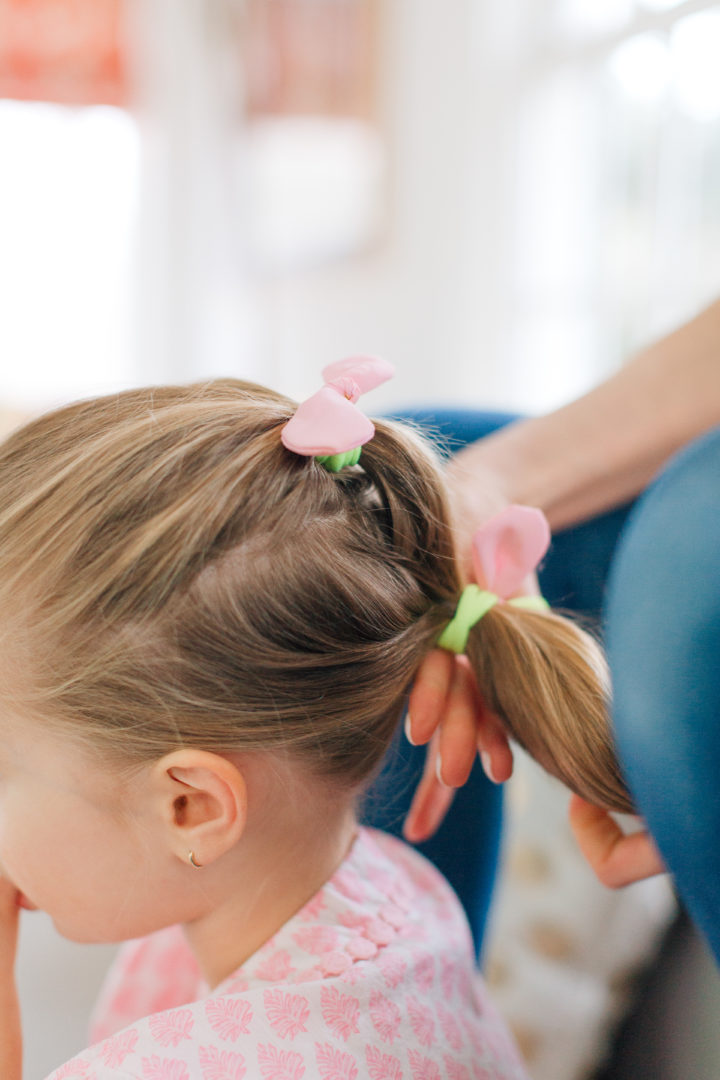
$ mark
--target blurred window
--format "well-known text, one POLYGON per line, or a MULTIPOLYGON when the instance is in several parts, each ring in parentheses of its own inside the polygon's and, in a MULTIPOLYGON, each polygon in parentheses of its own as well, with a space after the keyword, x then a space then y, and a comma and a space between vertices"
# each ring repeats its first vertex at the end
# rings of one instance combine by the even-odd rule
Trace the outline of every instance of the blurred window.
POLYGON ((720 137, 720 3, 679 0, 555 0, 541 5, 525 0, 532 17, 523 55, 518 58, 521 92, 517 110, 516 175, 517 224, 514 244, 512 360, 525 375, 526 407, 539 411, 588 388, 610 367, 655 334, 666 332, 720 292, 720 137))
POLYGON ((9 404, 30 410, 59 398, 115 388, 132 378, 129 337, 129 246, 138 185, 138 134, 130 114, 113 106, 127 99, 122 43, 121 0, 0 0, 0 144, 2 151, 0 183, 0 408, 9 404))
POLYGON ((376 120, 376 84, 378 0, 246 0, 245 51, 247 78, 247 112, 252 117, 299 115, 317 115, 359 118, 372 123, 376 120))
POLYGON ((59 102, 69 104, 123 104, 127 96, 127 77, 123 44, 123 0, 0 0, 0 98, 59 102))
POLYGON ((386 169, 386 151, 378 113, 379 0, 246 0, 243 30, 246 88, 248 192, 252 211, 248 216, 249 242, 256 267, 273 271, 302 268, 361 251, 375 240, 383 221, 386 169))
POLYGON ((0 407, 11 403, 21 408, 35 408, 62 398, 115 389, 133 376, 130 342, 129 291, 130 240, 138 186, 138 137, 135 123, 125 111, 108 107, 71 108, 48 104, 0 101, 0 143, 3 163, 0 174, 0 407))

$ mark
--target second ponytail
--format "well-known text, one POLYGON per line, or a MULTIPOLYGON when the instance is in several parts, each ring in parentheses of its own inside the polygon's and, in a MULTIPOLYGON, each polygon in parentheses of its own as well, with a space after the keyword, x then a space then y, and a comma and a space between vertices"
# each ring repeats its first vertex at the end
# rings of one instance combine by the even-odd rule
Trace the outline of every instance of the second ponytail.
POLYGON ((540 510, 524 506, 508 506, 478 530, 473 539, 473 564, 476 583, 465 588, 455 614, 437 644, 469 658, 484 704, 502 720, 509 734, 550 773, 593 804, 613 811, 632 812, 633 804, 620 770, 613 742, 609 715, 610 679, 604 656, 599 644, 575 622, 550 611, 545 600, 536 596, 518 596, 548 549, 551 531, 540 510))
POLYGON ((589 802, 612 811, 635 813, 633 803, 620 769, 613 742, 609 712, 610 682, 606 661, 598 643, 576 623, 554 612, 538 613, 499 603, 470 630, 466 653, 475 675, 479 691, 487 707, 501 719, 509 735, 549 772, 589 802))

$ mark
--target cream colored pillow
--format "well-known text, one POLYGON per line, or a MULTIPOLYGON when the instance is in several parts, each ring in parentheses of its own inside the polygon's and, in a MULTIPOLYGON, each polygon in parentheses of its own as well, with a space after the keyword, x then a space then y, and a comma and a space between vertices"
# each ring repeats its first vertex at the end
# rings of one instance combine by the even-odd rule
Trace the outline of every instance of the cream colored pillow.
POLYGON ((613 891, 601 886, 579 852, 567 822, 568 791, 516 748, 514 776, 507 786, 504 852, 501 874, 491 914, 486 952, 486 975, 493 997, 510 1025, 526 1059, 532 1080, 588 1080, 604 1059, 617 1026, 632 1003, 633 980, 651 961, 678 908, 668 874, 613 891))

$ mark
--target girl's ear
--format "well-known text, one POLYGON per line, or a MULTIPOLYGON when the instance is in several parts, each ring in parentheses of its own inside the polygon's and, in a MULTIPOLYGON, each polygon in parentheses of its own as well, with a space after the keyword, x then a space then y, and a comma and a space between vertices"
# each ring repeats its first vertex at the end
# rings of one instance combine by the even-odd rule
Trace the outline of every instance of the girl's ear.
POLYGON ((200 750, 184 749, 167 754, 154 765, 153 779, 155 803, 163 823, 171 850, 184 862, 189 862, 189 852, 193 853, 195 862, 201 866, 210 864, 233 848, 243 835, 247 818, 247 791, 244 778, 239 768, 222 755, 200 750))

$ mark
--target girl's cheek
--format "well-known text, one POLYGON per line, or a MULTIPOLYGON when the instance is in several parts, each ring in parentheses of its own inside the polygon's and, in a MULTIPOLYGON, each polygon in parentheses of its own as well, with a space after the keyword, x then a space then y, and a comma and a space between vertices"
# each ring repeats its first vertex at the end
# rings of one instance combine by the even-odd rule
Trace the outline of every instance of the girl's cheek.
POLYGON ((24 835, 18 830, 12 830, 7 815, 0 813, 0 874, 16 884, 18 878, 23 877, 23 869, 36 852, 37 846, 31 835, 24 835))

